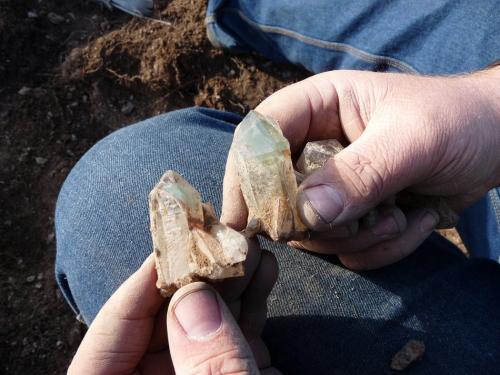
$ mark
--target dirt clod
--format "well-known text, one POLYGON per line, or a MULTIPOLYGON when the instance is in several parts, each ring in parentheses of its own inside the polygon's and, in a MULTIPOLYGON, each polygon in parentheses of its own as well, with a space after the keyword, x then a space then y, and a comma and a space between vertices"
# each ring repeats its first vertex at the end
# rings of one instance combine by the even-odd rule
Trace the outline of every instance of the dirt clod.
POLYGON ((399 371, 403 371, 410 365, 416 361, 420 360, 424 354, 425 350, 425 344, 421 341, 411 339, 407 342, 400 351, 397 352, 392 359, 391 364, 391 369, 399 371))
POLYGON ((64 22, 65 22, 65 18, 57 13, 51 12, 47 14, 47 17, 50 22, 56 25, 58 25, 64 22))

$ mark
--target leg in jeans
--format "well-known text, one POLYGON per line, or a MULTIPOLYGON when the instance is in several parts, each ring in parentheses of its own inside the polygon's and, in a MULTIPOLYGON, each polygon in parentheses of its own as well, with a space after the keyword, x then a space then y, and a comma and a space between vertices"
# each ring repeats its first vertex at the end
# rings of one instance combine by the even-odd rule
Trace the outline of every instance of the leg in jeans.
MULTIPOLYGON (((487 374, 498 370, 500 354, 498 344, 500 296, 497 287, 500 282, 500 265, 484 260, 467 260, 449 243, 435 234, 425 242, 416 253, 398 264, 378 271, 355 274, 339 266, 334 257, 322 257, 290 248, 283 244, 275 244, 263 241, 263 245, 275 253, 280 264, 280 278, 269 300, 269 320, 264 334, 275 365, 287 374, 386 373, 392 356, 410 338, 423 339, 427 348, 424 360, 414 367, 415 373, 474 373, 479 369, 487 374)), ((56 211, 57 258, 56 270, 58 281, 66 297, 76 311, 89 323, 109 296, 141 263, 151 251, 147 198, 149 191, 167 168, 177 170, 201 192, 203 199, 211 201, 219 211, 225 160, 231 143, 234 126, 240 120, 239 116, 206 109, 190 109, 169 113, 117 131, 96 144, 77 164, 68 177, 60 193, 56 211)))
MULTIPOLYGON (((291 62, 302 66, 315 73, 336 69, 350 69, 431 74, 453 74, 483 69, 500 57, 500 23, 497 18, 500 13, 500 2, 495 0, 468 1, 464 0, 378 1, 368 0, 353 1, 345 0, 317 0, 310 2, 299 0, 277 1, 255 0, 209 0, 206 20, 208 36, 214 45, 235 51, 249 51, 254 50, 271 59, 291 62)), ((472 256, 484 257, 500 261, 500 189, 493 190, 475 205, 462 213, 458 229, 472 256)))

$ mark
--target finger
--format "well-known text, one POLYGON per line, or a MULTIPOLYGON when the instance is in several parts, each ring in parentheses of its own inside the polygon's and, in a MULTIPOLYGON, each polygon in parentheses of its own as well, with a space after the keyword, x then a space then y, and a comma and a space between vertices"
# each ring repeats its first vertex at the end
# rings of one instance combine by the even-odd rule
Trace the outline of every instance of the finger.
POLYGON ((168 304, 166 300, 165 301, 156 315, 154 322, 154 327, 152 332, 148 350, 153 352, 157 352, 168 348, 168 343, 167 338, 165 334, 166 330, 166 323, 165 318, 168 308, 168 304))
MULTIPOLYGON (((171 375, 175 374, 171 358, 168 349, 165 349, 160 351, 152 352, 147 353, 142 359, 137 368, 138 371, 134 372, 133 375, 147 374, 148 375, 171 375)), ((165 332, 167 332, 164 330, 162 335, 166 336, 165 332)), ((165 322, 165 314, 162 317, 165 322)))
POLYGON ((251 350, 253 354, 258 367, 261 368, 268 368, 271 364, 271 359, 269 351, 266 345, 262 339, 259 337, 254 339, 249 340, 247 339, 251 350))
POLYGON ((297 201, 298 209, 302 219, 309 228, 315 230, 319 226, 326 224, 340 225, 359 218, 383 201, 416 182, 425 175, 426 168, 434 163, 433 156, 426 152, 426 147, 421 140, 415 141, 411 139, 402 132, 398 135, 398 141, 394 142, 393 129, 389 125, 381 126, 392 119, 375 117, 371 119, 370 125, 360 137, 343 150, 327 161, 324 166, 313 173, 301 184, 297 201))
POLYGON ((278 123, 284 135, 289 141, 292 153, 299 152, 306 142, 323 139, 336 139, 342 142, 345 140, 340 124, 338 108, 338 96, 336 87, 327 77, 333 73, 322 73, 286 87, 276 92, 266 99, 256 107, 256 111, 273 119, 278 123))
POLYGON ((233 152, 230 150, 226 164, 226 167, 223 184, 223 194, 222 213, 220 221, 234 229, 240 231, 246 227, 248 214, 247 208, 240 187, 240 181, 233 152))
POLYGON ((153 254, 150 254, 138 270, 127 279, 117 290, 104 305, 96 318, 97 319, 104 314, 108 314, 114 317, 126 320, 136 320, 154 317, 165 300, 160 294, 156 287, 157 275, 155 267, 153 254))
POLYGON ((357 220, 346 224, 347 225, 332 226, 334 225, 328 225, 328 231, 325 227, 325 231, 310 231, 309 240, 318 240, 333 239, 350 237, 355 236, 359 229, 359 223, 357 220))
POLYGON ((378 244, 386 242, 387 240, 399 237, 407 229, 407 220, 404 213, 400 209, 395 207, 381 212, 380 216, 377 222, 373 227, 361 229, 356 235, 346 238, 338 238, 334 240, 314 240, 304 241, 298 244, 299 248, 324 254, 340 254, 357 252, 365 250, 378 244))
POLYGON ((182 288, 175 293, 170 303, 167 315, 167 326, 169 345, 173 363, 177 375, 197 373, 232 373, 251 374, 258 373, 258 368, 250 348, 229 310, 217 292, 206 283, 196 282, 182 288))
POLYGON ((406 257, 416 250, 421 243, 432 233, 439 220, 438 214, 432 210, 417 210, 407 214, 407 219, 408 223, 407 230, 400 236, 394 239, 376 245, 371 248, 361 252, 349 254, 343 254, 339 255, 340 261, 348 268, 355 270, 367 270, 380 268, 394 263, 406 257))
POLYGON ((153 257, 149 256, 138 270, 123 283, 102 308, 89 328, 72 362, 70 369, 77 369, 82 373, 106 373, 111 370, 118 373, 124 373, 131 372, 139 362, 147 348, 150 340, 156 314, 164 302, 155 285, 157 278, 153 257))
MULTIPOLYGON (((247 257, 244 263, 244 276, 240 277, 227 279, 214 285, 217 290, 225 301, 228 304, 238 300, 242 295, 253 277, 255 272, 258 267, 261 260, 261 249, 257 239, 248 239, 248 248, 247 257)), ((236 318, 239 315, 235 315, 236 318)))
POLYGON ((258 267, 242 297, 240 317, 238 323, 244 335, 250 340, 260 336, 265 325, 267 308, 267 299, 278 277, 278 266, 277 261, 274 255, 268 251, 263 250, 260 263, 258 267))
POLYGON ((263 370, 262 370, 260 374, 263 375, 282 375, 282 372, 275 368, 268 368, 263 370))

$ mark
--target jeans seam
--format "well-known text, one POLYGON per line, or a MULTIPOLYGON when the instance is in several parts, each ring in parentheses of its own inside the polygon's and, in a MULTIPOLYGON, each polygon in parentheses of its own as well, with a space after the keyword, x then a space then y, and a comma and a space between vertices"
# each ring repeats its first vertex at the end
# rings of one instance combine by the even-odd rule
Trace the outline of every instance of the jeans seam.
POLYGON ((500 195, 499 188, 495 188, 491 190, 490 190, 488 194, 489 194, 495 217, 497 226, 498 227, 500 233, 500 195))
MULTIPOLYGON (((264 25, 252 20, 241 11, 238 9, 228 8, 223 10, 223 12, 232 13, 238 16, 251 27, 258 29, 265 33, 273 33, 289 37, 310 45, 325 49, 347 53, 363 61, 371 63, 382 63, 400 70, 401 71, 406 73, 419 74, 418 70, 406 63, 397 59, 391 57, 372 54, 345 43, 327 41, 307 36, 292 30, 277 26, 264 25)), ((206 25, 216 22, 217 14, 206 15, 205 22, 206 25)))

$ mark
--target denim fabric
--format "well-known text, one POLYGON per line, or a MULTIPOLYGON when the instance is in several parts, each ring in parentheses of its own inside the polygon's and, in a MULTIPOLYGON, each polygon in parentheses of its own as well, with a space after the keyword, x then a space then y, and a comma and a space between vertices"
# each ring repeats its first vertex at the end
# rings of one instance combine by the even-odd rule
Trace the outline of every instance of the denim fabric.
MULTIPOLYGON (((280 277, 269 299, 269 318, 264 334, 275 365, 286 374, 373 374, 388 373, 391 356, 411 338, 424 340, 427 349, 423 361, 413 366, 413 374, 451 373, 455 374, 496 373, 500 365, 500 348, 498 344, 500 325, 498 314, 500 310, 500 265, 489 260, 467 260, 454 246, 438 235, 432 235, 413 255, 395 265, 377 271, 354 273, 339 266, 335 257, 320 256, 290 248, 283 244, 262 241, 264 246, 274 252, 279 261, 280 277)), ((166 114, 117 131, 96 144, 74 167, 63 186, 57 203, 56 218, 57 251, 56 272, 59 285, 75 311, 89 324, 102 305, 114 291, 141 263, 151 251, 147 199, 148 193, 166 169, 177 170, 200 191, 203 199, 213 202, 218 215, 220 213, 222 182, 226 157, 239 116, 207 109, 187 109, 166 114)))
MULTIPOLYGON (((209 0, 206 19, 208 36, 214 45, 237 52, 256 51, 269 58, 278 61, 282 60, 298 64, 315 73, 336 69, 350 69, 432 74, 451 74, 482 69, 500 58, 500 1, 494 0, 467 1, 463 0, 380 1, 318 0, 307 2, 307 8, 301 0, 292 0, 284 2, 259 0, 209 0)), ((500 261, 500 189, 495 189, 471 208, 463 212, 458 229, 473 256, 484 257, 500 261)))
POLYGON ((216 45, 235 51, 256 51, 270 59, 288 61, 302 66, 315 73, 335 69, 347 69, 394 71, 433 74, 456 73, 482 69, 500 58, 500 2, 496 0, 415 0, 411 1, 335 0, 304 1, 300 0, 277 1, 255 0, 209 0, 206 21, 209 38, 216 45))

